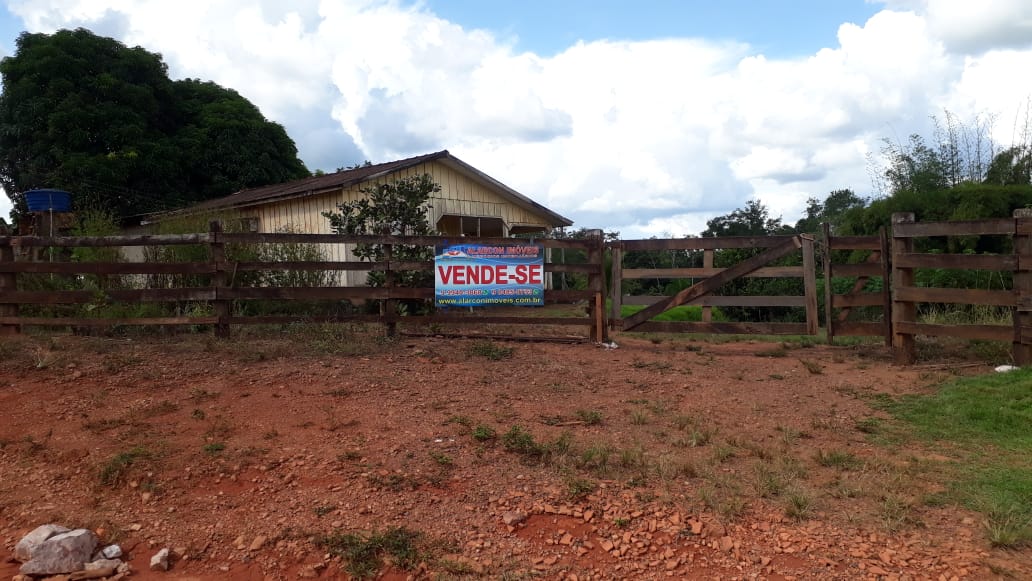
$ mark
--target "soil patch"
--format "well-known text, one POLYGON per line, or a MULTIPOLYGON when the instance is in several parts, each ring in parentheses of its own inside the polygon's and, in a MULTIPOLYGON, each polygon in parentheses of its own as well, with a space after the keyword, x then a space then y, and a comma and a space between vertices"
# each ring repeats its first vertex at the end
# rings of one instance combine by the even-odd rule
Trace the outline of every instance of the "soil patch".
MULTIPOLYGON (((154 338, 26 337, 0 341, 0 535, 9 551, 24 532, 46 522, 88 527, 128 548, 139 578, 258 579, 335 578, 346 571, 346 560, 326 548, 326 535, 404 530, 419 533, 417 564, 403 567, 384 552, 385 577, 604 579, 735 578, 799 579, 1032 577, 1028 552, 993 550, 985 540, 979 514, 924 501, 943 489, 936 466, 949 459, 939 451, 881 442, 886 417, 869 405, 880 398, 925 391, 952 371, 892 367, 884 348, 645 340, 617 336, 618 350, 588 345, 495 342, 493 350, 476 341, 423 337, 380 343, 362 335, 342 336, 338 345, 272 336, 221 343, 200 335, 154 338), (167 574, 145 571, 150 556, 164 546, 181 555, 167 574)), ((16 574, 17 564, 3 563, 0 576, 16 574)), ((965 366, 955 373, 984 373, 988 368, 965 366)))

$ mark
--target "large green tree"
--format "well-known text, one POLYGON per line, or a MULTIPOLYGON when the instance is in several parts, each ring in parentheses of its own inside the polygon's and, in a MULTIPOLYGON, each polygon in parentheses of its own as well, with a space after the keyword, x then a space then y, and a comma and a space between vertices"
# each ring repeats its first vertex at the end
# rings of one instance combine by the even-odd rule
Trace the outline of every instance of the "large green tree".
POLYGON ((15 55, 0 61, 3 89, 0 99, 0 183, 14 202, 16 213, 26 211, 21 192, 38 187, 56 187, 74 192, 76 207, 103 210, 119 217, 169 209, 228 194, 240 189, 304 177, 309 175, 284 127, 265 119, 256 107, 234 91, 209 82, 194 80, 171 81, 160 55, 79 29, 51 34, 20 34, 15 55))

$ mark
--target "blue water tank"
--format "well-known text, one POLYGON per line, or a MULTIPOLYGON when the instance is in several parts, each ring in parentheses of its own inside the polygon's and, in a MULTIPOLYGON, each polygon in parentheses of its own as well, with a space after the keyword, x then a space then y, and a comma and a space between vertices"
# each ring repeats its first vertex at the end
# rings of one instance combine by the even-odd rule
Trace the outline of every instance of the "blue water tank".
POLYGON ((51 211, 60 213, 71 211, 71 195, 65 191, 53 189, 38 189, 25 192, 24 195, 30 212, 46 212, 51 211))

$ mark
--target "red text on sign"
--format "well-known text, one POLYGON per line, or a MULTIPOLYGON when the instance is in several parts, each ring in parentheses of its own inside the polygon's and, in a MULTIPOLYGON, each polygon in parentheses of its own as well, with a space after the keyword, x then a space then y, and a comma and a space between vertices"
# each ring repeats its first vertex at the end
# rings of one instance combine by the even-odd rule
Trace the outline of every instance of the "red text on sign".
POLYGON ((438 279, 445 285, 496 284, 500 285, 509 284, 542 284, 542 265, 538 264, 524 265, 459 265, 437 266, 438 279))

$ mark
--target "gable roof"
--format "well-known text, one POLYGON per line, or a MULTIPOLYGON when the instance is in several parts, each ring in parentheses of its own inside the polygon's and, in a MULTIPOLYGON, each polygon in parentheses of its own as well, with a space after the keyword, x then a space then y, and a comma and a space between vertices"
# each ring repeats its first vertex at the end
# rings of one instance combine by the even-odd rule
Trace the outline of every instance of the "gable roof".
POLYGON ((293 181, 243 190, 224 197, 202 202, 179 211, 192 212, 247 207, 294 198, 321 194, 347 188, 425 163, 439 161, 494 189, 501 197, 527 210, 545 217, 553 227, 570 226, 573 222, 525 196, 455 157, 446 150, 391 162, 381 163, 293 181))

